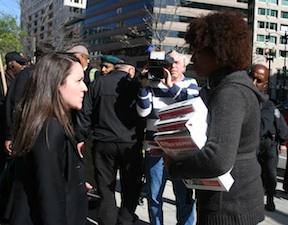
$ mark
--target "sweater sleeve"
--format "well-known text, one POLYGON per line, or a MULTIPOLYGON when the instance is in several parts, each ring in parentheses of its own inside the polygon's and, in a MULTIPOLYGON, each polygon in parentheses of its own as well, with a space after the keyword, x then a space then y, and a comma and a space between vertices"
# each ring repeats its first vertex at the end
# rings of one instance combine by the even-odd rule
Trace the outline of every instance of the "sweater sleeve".
MULTIPOLYGON (((249 99, 245 99, 245 96, 241 93, 241 89, 237 90, 234 86, 230 85, 230 86, 223 87, 217 92, 215 92, 209 102, 209 119, 208 126, 207 141, 205 145, 202 149, 193 151, 191 155, 184 160, 172 162, 168 170, 169 174, 173 177, 178 178, 209 178, 216 177, 225 173, 234 166, 239 145, 243 122, 246 114, 249 99)), ((259 132, 259 126, 257 131, 259 132)))
POLYGON ((147 88, 139 88, 138 93, 137 99, 137 103, 136 108, 139 116, 144 117, 146 117, 151 113, 152 109, 152 95, 150 91, 148 90, 148 86, 147 88))
POLYGON ((177 83, 172 86, 168 91, 171 97, 175 99, 177 101, 181 101, 193 98, 199 95, 198 85, 196 80, 193 78, 188 78, 184 77, 181 81, 181 86, 178 86, 177 83))

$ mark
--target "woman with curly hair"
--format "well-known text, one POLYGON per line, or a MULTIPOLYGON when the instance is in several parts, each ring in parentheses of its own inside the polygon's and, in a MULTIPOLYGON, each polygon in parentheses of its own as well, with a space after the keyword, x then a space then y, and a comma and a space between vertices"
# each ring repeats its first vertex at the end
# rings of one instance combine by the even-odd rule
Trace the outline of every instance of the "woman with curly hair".
POLYGON ((11 213, 10 224, 15 225, 19 224, 24 225, 42 224, 61 225, 85 225, 88 211, 87 192, 85 185, 84 169, 77 151, 72 122, 71 110, 81 110, 84 94, 88 90, 83 80, 84 74, 79 60, 72 56, 66 54, 52 53, 48 53, 41 58, 32 71, 26 83, 24 94, 16 106, 15 114, 12 151, 12 155, 17 156, 15 163, 16 178, 12 187, 13 200, 12 201, 13 205, 11 213))
POLYGON ((192 155, 180 161, 174 161, 166 155, 164 164, 170 175, 175 178, 213 178, 224 174, 231 169, 231 175, 235 180, 229 192, 197 190, 197 225, 255 225, 264 219, 264 197, 261 179, 261 168, 257 160, 256 153, 259 144, 260 126, 260 109, 259 104, 263 99, 259 92, 254 86, 245 69, 251 65, 251 32, 241 13, 233 11, 220 11, 206 15, 191 21, 185 40, 190 44, 193 55, 191 59, 196 73, 200 76, 208 78, 207 86, 202 89, 201 96, 208 109, 208 121, 207 140, 203 148, 198 151, 194 151, 192 155))

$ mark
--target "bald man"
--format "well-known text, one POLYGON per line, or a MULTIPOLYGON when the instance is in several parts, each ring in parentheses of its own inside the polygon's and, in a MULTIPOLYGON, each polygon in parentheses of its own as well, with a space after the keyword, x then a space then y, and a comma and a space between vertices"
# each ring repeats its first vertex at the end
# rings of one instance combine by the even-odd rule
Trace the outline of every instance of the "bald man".
MULTIPOLYGON (((275 211, 274 196, 276 193, 277 175, 278 155, 278 151, 283 152, 287 150, 285 143, 288 138, 288 128, 285 121, 280 112, 276 107, 273 102, 269 100, 269 96, 267 95, 267 100, 262 104, 261 111, 260 147, 259 148, 258 159, 260 164, 262 168, 262 179, 263 185, 266 191, 267 198, 265 208, 268 211, 275 211)), ((261 64, 256 64, 251 67, 251 71, 250 75, 253 80, 254 85, 257 87, 260 92, 263 92, 266 87, 268 83, 269 75, 269 71, 267 67, 261 64)))

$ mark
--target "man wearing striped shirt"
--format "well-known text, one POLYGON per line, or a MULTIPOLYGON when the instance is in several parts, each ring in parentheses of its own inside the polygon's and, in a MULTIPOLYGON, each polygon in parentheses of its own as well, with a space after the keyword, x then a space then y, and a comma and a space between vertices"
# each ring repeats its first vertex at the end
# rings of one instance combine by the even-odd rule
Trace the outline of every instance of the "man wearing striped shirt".
MULTIPOLYGON (((146 151, 145 165, 146 179, 146 191, 148 202, 148 210, 150 223, 154 225, 163 225, 163 199, 162 197, 168 176, 163 166, 163 158, 161 157, 162 151, 157 152, 155 151, 149 153, 149 145, 154 142, 153 134, 157 132, 154 123, 157 119, 157 113, 159 109, 168 105, 176 102, 193 98, 199 95, 197 80, 190 78, 186 78, 183 73, 185 72, 186 68, 185 61, 183 55, 177 52, 173 51, 166 54, 174 59, 174 63, 168 68, 164 68, 164 79, 153 79, 141 78, 141 87, 139 90, 137 102, 137 110, 139 115, 146 118, 146 137, 144 143, 144 148, 146 151)), ((181 180, 176 180, 170 179, 173 184, 173 188, 176 200, 177 215, 177 224, 182 225, 191 225, 194 221, 194 201, 188 201, 187 197, 189 192, 184 184, 181 180)))

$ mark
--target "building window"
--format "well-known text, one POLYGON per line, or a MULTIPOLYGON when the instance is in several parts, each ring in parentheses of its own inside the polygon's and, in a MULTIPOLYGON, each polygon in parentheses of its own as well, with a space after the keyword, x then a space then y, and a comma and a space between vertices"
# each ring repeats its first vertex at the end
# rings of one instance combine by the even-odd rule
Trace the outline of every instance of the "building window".
POLYGON ((283 44, 288 44, 286 42, 285 35, 284 35, 280 37, 280 43, 283 44))
POLYGON ((259 21, 258 22, 258 26, 256 27, 264 29, 265 27, 265 22, 259 21))
POLYGON ((257 37, 257 41, 260 42, 267 42, 275 44, 277 43, 277 37, 269 35, 262 35, 258 34, 257 37))
POLYGON ((288 0, 281 0, 281 5, 286 6, 288 6, 288 0))
POLYGON ((277 31, 277 25, 276 23, 272 23, 268 22, 258 21, 258 23, 257 27, 263 29, 268 29, 277 31))
POLYGON ((280 27, 280 31, 288 31, 288 25, 281 24, 280 27))
POLYGON ((283 57, 287 57, 287 51, 285 52, 284 50, 280 50, 280 56, 283 57), (285 53, 286 53, 286 54, 285 55, 285 53))
POLYGON ((266 26, 267 25, 266 27, 268 28, 266 29, 275 30, 277 31, 277 24, 275 23, 271 23, 267 22, 266 26))
POLYGON ((285 12, 281 11, 281 18, 288 19, 288 12, 285 12))
POLYGON ((259 8, 258 10, 258 14, 261 15, 265 15, 265 11, 267 11, 263 8, 259 8))
POLYGON ((266 38, 267 42, 275 44, 277 44, 277 37, 273 36, 266 36, 266 38))
POLYGON ((276 18, 278 17, 277 12, 277 10, 273 10, 264 8, 258 8, 258 13, 259 15, 263 15, 267 16, 276 17, 276 18))
POLYGON ((257 41, 260 42, 264 42, 265 40, 265 39, 264 35, 257 35, 257 41))
POLYGON ((276 4, 278 3, 278 0, 259 0, 259 2, 267 3, 276 4))
POLYGON ((256 54, 259 55, 264 55, 264 49, 262 48, 257 48, 256 50, 256 54))

